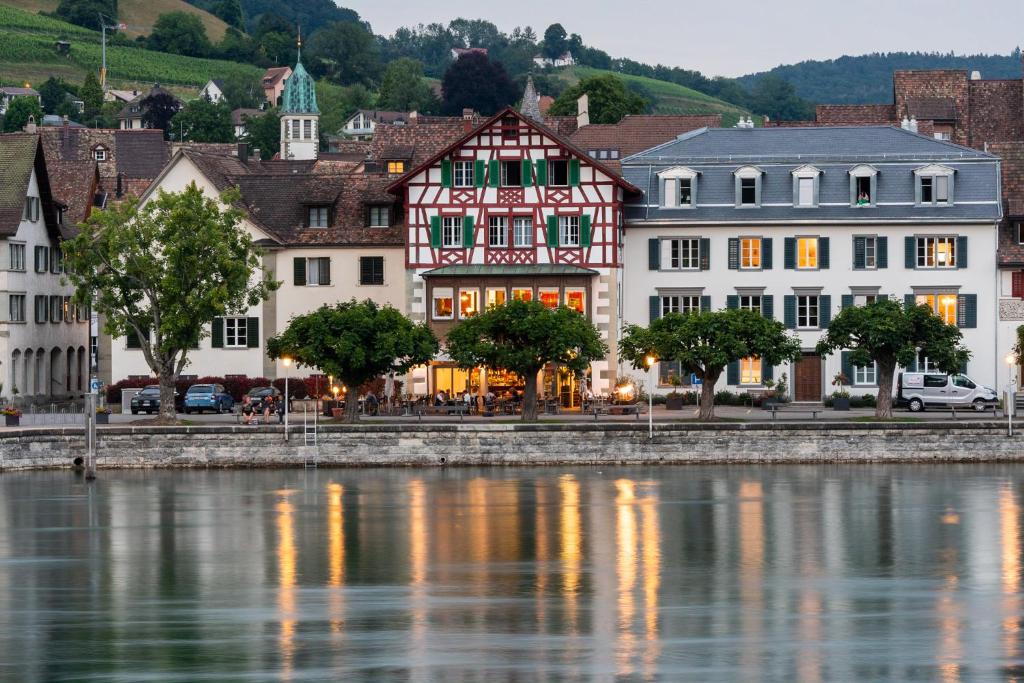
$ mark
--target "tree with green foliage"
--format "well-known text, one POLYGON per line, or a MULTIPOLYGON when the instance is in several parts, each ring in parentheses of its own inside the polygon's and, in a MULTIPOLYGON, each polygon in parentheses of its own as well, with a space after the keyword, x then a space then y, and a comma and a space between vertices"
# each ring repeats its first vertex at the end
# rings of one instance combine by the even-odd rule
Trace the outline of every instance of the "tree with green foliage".
POLYGON ((244 29, 244 20, 243 9, 240 0, 219 0, 211 6, 210 12, 230 26, 239 29, 244 29))
POLYGON ((19 132, 27 125, 30 117, 34 117, 35 123, 40 124, 44 113, 36 97, 32 96, 14 97, 8 105, 3 118, 3 132, 19 132))
POLYGON ((263 302, 279 286, 262 267, 262 254, 241 224, 242 212, 233 206, 240 196, 234 189, 218 199, 207 197, 193 182, 181 193, 160 192, 141 206, 134 198, 91 214, 76 237, 64 244, 66 275, 75 288, 74 302, 90 307, 104 319, 104 332, 116 337, 132 334, 138 338, 146 362, 157 377, 161 390, 161 419, 174 421, 174 383, 187 364, 189 351, 209 332, 203 327, 216 317, 241 313, 263 302))
POLYGON ((226 102, 213 103, 204 98, 199 98, 186 104, 173 118, 170 125, 172 133, 180 136, 181 141, 209 143, 229 143, 235 140, 230 107, 226 102))
POLYGON ((538 374, 549 364, 555 364, 581 377, 591 363, 605 358, 607 351, 598 331, 586 317, 574 310, 563 306, 552 309, 537 301, 512 300, 503 305, 495 306, 460 323, 448 333, 445 347, 450 358, 462 368, 484 367, 509 371, 518 375, 524 382, 522 421, 534 421, 537 416, 538 374))
POLYGON ((753 111, 769 116, 773 120, 810 120, 814 119, 815 109, 813 104, 799 97, 792 85, 778 76, 766 75, 756 82, 750 95, 749 102, 749 108, 753 111))
POLYGON ((66 100, 67 90, 62 79, 51 76, 38 88, 44 113, 55 114, 58 107, 66 100))
POLYGON ((309 40, 308 50, 304 56, 308 61, 307 65, 314 75, 327 77, 345 86, 358 83, 369 86, 375 83, 380 73, 381 65, 378 45, 374 36, 362 25, 349 22, 334 22, 316 31, 309 40))
POLYGON ((438 100, 429 84, 425 81, 421 62, 408 58, 400 58, 390 63, 384 73, 379 91, 378 106, 383 109, 403 111, 417 111, 423 113, 434 113, 439 105, 438 100))
POLYGON ((258 116, 244 116, 246 131, 244 140, 252 151, 259 150, 261 159, 270 160, 280 150, 280 115, 277 108, 273 108, 258 116))
POLYGON ((103 107, 104 101, 103 92, 96 74, 90 70, 86 75, 82 86, 80 90, 80 96, 84 104, 83 120, 90 121, 99 114, 103 107))
POLYGON ((643 114, 648 104, 641 96, 628 89, 622 79, 612 74, 606 74, 586 78, 562 92, 549 109, 549 115, 572 116, 577 114, 577 101, 582 94, 586 93, 589 101, 589 116, 591 124, 615 124, 628 115, 643 114))
POLYGON ((115 21, 118 16, 117 0, 60 0, 54 13, 56 17, 72 24, 99 31, 101 27, 101 13, 109 21, 115 21))
POLYGON ((955 325, 948 324, 925 305, 907 306, 886 297, 863 306, 848 306, 831 320, 826 333, 817 344, 817 352, 824 355, 843 350, 848 350, 850 363, 856 367, 866 367, 875 362, 878 381, 878 391, 875 414, 877 418, 890 419, 893 414, 893 379, 897 366, 910 367, 919 353, 928 359, 930 364, 942 372, 952 374, 958 373, 971 354, 961 345, 962 333, 955 325))
POLYGON ((210 43, 201 19, 196 14, 180 11, 175 11, 159 15, 146 42, 149 49, 174 54, 196 57, 206 57, 210 52, 210 43))
POLYGON ((221 41, 217 44, 214 51, 219 58, 232 61, 250 64, 260 64, 264 62, 259 43, 254 39, 233 27, 229 27, 221 41))
POLYGON ((802 345, 797 337, 788 333, 782 322, 767 318, 754 311, 742 309, 730 309, 686 314, 670 313, 651 322, 649 326, 627 325, 619 345, 621 357, 638 369, 647 367, 648 357, 659 361, 680 362, 683 372, 695 374, 702 381, 699 414, 701 420, 714 419, 715 386, 726 366, 743 358, 756 357, 761 359, 762 367, 778 365, 799 358, 802 345))
POLYGON ((143 111, 142 120, 145 127, 162 129, 165 133, 165 139, 169 139, 171 131, 171 122, 181 108, 181 102, 166 92, 158 92, 141 100, 140 105, 143 111))
POLYGON ((562 56, 568 49, 567 32, 559 22, 551 25, 545 30, 542 48, 542 55, 547 58, 554 59, 562 56))
POLYGON ((489 59, 487 55, 471 53, 462 56, 451 64, 445 72, 442 83, 443 103, 442 108, 444 112, 453 115, 459 115, 465 107, 485 115, 493 114, 515 102, 519 95, 502 64, 489 59))
POLYGON ((231 109, 242 108, 258 108, 264 101, 265 96, 260 76, 240 73, 230 73, 223 76, 221 90, 231 109))
POLYGON ((427 363, 438 351, 437 339, 425 324, 412 322, 402 313, 389 305, 382 306, 370 300, 359 302, 353 299, 333 306, 324 305, 313 312, 293 317, 280 335, 267 340, 268 355, 273 359, 289 357, 298 365, 316 369, 337 379, 348 389, 345 404, 345 422, 358 422, 358 387, 388 373, 404 374, 413 367, 427 363))

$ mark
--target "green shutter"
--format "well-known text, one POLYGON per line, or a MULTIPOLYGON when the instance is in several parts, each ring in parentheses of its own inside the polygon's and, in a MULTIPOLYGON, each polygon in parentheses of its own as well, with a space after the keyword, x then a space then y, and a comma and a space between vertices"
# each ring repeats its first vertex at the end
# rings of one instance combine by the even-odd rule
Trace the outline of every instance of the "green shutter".
POLYGON ((536 160, 536 181, 538 186, 545 186, 547 183, 547 172, 548 164, 545 159, 536 160))
POLYGON ((700 297, 700 312, 711 312, 711 297, 708 295, 704 295, 700 297))
POLYGON ((493 188, 499 186, 500 181, 499 162, 495 159, 489 160, 488 169, 488 185, 493 188))
POLYGON ((972 329, 977 328, 977 294, 963 294, 958 296, 958 302, 957 323, 958 327, 965 329, 972 329))
POLYGON ((774 366, 765 364, 762 359, 762 382, 765 380, 774 380, 774 366))
POLYGON ((552 215, 547 217, 547 247, 558 247, 558 221, 557 216, 552 215))
POLYGON ((739 305, 739 299, 738 295, 727 295, 726 300, 727 300, 727 304, 726 308, 730 310, 738 309, 739 305))
POLYGON ((441 178, 442 186, 446 188, 452 187, 452 160, 446 159, 441 161, 441 178))
POLYGON ((773 267, 773 244, 772 238, 762 238, 761 245, 762 243, 762 270, 771 270, 773 267))
POLYGON ((476 160, 474 163, 474 182, 476 187, 480 188, 484 187, 486 168, 484 160, 476 160))
POLYGON ((699 260, 700 270, 705 271, 710 270, 710 238, 700 238, 699 243, 699 260))
POLYGON ((141 342, 139 336, 134 329, 129 329, 126 334, 126 348, 131 349, 141 349, 141 342))
POLYGON ((914 307, 916 304, 916 298, 914 294, 904 294, 904 307, 907 309, 914 307))
POLYGON ((791 329, 796 329, 796 295, 784 295, 784 323, 786 328, 791 329))
POLYGON ((774 319, 774 300, 772 295, 762 295, 762 304, 761 308, 762 316, 768 319, 774 319))
POLYGON ((441 216, 432 216, 430 219, 430 246, 433 248, 440 248, 442 245, 442 241, 441 216))
POLYGON ((473 248, 475 239, 474 230, 474 217, 470 215, 463 216, 463 248, 473 248))
POLYGON ((739 361, 733 361, 727 364, 727 384, 732 386, 739 385, 740 381, 739 361))
POLYGON ((321 267, 321 285, 331 285, 331 257, 324 257, 320 259, 321 267))
POLYGON ((962 269, 968 267, 968 251, 967 236, 958 236, 956 239, 956 252, 955 256, 957 268, 962 269))
POLYGON ((795 269, 796 263, 796 242, 795 238, 787 237, 784 241, 784 269, 795 269))
POLYGON ((580 163, 579 159, 571 159, 569 163, 569 180, 571 186, 578 186, 580 182, 580 163))
POLYGON ((246 320, 247 344, 247 348, 260 348, 259 318, 255 317, 248 317, 246 320))
POLYGON ((818 239, 819 249, 819 256, 818 263, 819 269, 830 269, 830 241, 828 237, 822 237, 818 239))
POLYGON ((853 237, 853 268, 856 270, 861 270, 866 268, 866 237, 853 237))
POLYGON ((661 309, 661 298, 657 295, 653 295, 649 297, 649 316, 650 322, 652 322, 660 317, 661 309))
POLYGON ((841 296, 841 310, 844 309, 849 308, 854 306, 854 296, 852 295, 845 294, 841 296))
POLYGON ((888 268, 888 246, 887 237, 876 237, 876 257, 877 267, 880 269, 884 269, 888 268))
POLYGON ((522 159, 521 181, 522 187, 528 187, 532 185, 532 175, 533 167, 532 162, 528 159, 522 159))
POLYGON ((657 238, 648 238, 649 254, 649 270, 660 270, 660 240, 657 238))
POLYGON ((831 295, 821 295, 819 298, 819 327, 822 329, 827 329, 831 321, 831 295))
POLYGON ((293 260, 293 270, 294 274, 293 279, 293 284, 296 286, 306 286, 306 259, 301 257, 295 257, 293 260))
POLYGON ((580 219, 580 243, 581 247, 587 248, 591 246, 592 242, 592 236, 591 219, 590 215, 583 214, 580 219))
POLYGON ((739 238, 729 238, 728 243, 728 269, 733 270, 739 269, 739 238))
POLYGON ((217 317, 213 319, 211 327, 211 344, 212 348, 224 348, 224 319, 221 317, 217 317))
POLYGON ((910 269, 914 269, 916 264, 916 251, 915 238, 912 236, 907 236, 904 238, 905 250, 905 268, 910 269))
POLYGON ((847 377, 847 383, 853 385, 854 372, 852 363, 850 359, 851 355, 851 351, 841 351, 841 373, 847 377))

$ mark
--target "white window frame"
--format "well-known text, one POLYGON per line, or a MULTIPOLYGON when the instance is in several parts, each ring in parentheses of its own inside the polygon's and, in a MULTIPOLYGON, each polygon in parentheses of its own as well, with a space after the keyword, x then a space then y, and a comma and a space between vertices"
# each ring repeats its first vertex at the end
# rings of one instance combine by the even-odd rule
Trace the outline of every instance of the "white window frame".
POLYGON ((557 216, 558 228, 559 246, 564 247, 580 247, 580 215, 576 215, 561 215, 557 216))
POLYGON ((661 248, 662 252, 660 263, 665 265, 660 270, 681 271, 695 271, 700 269, 700 237, 686 237, 684 238, 666 238, 661 241, 661 248))
POLYGON ((561 158, 557 159, 551 159, 547 161, 548 166, 547 173, 547 186, 552 187, 568 187, 570 184, 570 160, 561 158), (565 183, 556 182, 554 170, 554 164, 564 164, 565 170, 565 183))
POLYGON ((390 227, 391 218, 390 217, 390 207, 386 205, 372 205, 368 207, 369 209, 369 227, 380 228, 390 227))
MULTIPOLYGON (((795 247, 796 252, 795 257, 795 269, 807 271, 820 270, 820 236, 806 235, 803 236, 797 236, 795 247), (814 256, 814 261, 813 265, 807 265, 801 266, 801 246, 803 242, 809 240, 813 240, 814 246, 813 254, 814 256)), ((810 256, 810 252, 808 252, 808 261, 810 256)))
POLYGON ((533 218, 526 216, 513 216, 512 220, 513 226, 513 248, 532 248, 534 244, 534 235, 533 218), (527 239, 523 240, 524 236, 527 239))
POLYGON ((851 379, 853 386, 859 386, 868 387, 877 386, 877 363, 872 362, 871 365, 863 367, 853 366, 853 376, 851 379))
POLYGON ((26 220, 30 222, 38 222, 40 218, 40 199, 39 197, 28 195, 30 196, 26 196, 26 201, 24 207, 22 220, 26 220))
POLYGON ((761 314, 763 310, 763 294, 739 294, 737 297, 737 307, 741 310, 749 310, 761 314))
POLYGON ((509 217, 506 215, 488 215, 488 247, 493 248, 508 248, 509 228, 509 217))
POLYGON ((459 188, 475 187, 474 169, 475 160, 457 160, 453 162, 453 186, 459 188))
POLYGON ((697 207, 697 182, 698 172, 686 167, 676 167, 660 172, 658 175, 661 186, 661 207, 666 208, 676 208, 691 209, 697 207), (688 181, 690 200, 687 204, 682 201, 682 188, 684 179, 688 181))
POLYGON ((948 167, 933 164, 915 170, 916 205, 926 207, 939 207, 952 206, 954 202, 954 170, 948 167), (924 183, 926 179, 930 182, 930 199, 925 199, 924 192, 924 183), (944 195, 944 199, 939 198, 944 195))
POLYGON ((306 286, 327 286, 329 282, 321 282, 324 274, 321 266, 325 259, 328 263, 328 271, 330 258, 328 257, 308 257, 306 260, 306 286), (313 267, 314 263, 316 267, 313 267))
POLYGON ((753 356, 739 359, 739 386, 760 386, 762 383, 763 371, 761 357, 753 356))
POLYGON ((462 245, 462 233, 464 216, 441 216, 442 228, 442 248, 460 248, 462 245))
POLYGON ((487 308, 496 305, 502 305, 508 302, 508 290, 504 287, 487 287, 485 294, 485 301, 487 308), (497 301, 498 297, 494 296, 499 293, 501 294, 501 301, 497 301))
POLYGON ((863 235, 864 243, 864 270, 878 270, 878 265, 877 259, 878 253, 878 241, 877 235, 863 235))
POLYGON ((735 183, 735 206, 738 208, 758 208, 761 204, 761 194, 763 171, 757 167, 751 166, 747 166, 736 170, 734 173, 735 183), (743 202, 743 189, 744 181, 749 181, 753 179, 753 189, 754 195, 753 202, 743 202))
POLYGON ((763 266, 763 241, 761 237, 746 236, 739 238, 739 270, 761 270, 763 266), (756 249, 753 247, 756 242, 756 249))
POLYGON ((957 236, 953 235, 915 235, 915 270, 954 270, 958 267, 957 236), (940 266, 938 256, 940 243, 948 245, 950 258, 946 264, 940 266), (932 263, 928 265, 930 255, 932 263))
POLYGON ((924 305, 929 307, 935 315, 942 319, 946 323, 954 326, 958 326, 959 291, 947 289, 938 289, 925 291, 921 290, 915 290, 914 294, 915 298, 915 305, 924 305), (951 299, 951 309, 943 312, 943 305, 950 308, 950 297, 951 299), (947 313, 952 312, 951 320, 943 313, 947 313), (927 301, 930 296, 932 298, 932 302, 927 301))
POLYGON ((792 171, 793 181, 793 204, 795 208, 816 208, 818 205, 819 181, 822 171, 814 166, 802 166, 792 171))
POLYGON ((796 294, 796 328, 799 330, 815 330, 820 329, 821 316, 820 301, 820 294, 796 294))
POLYGON ((13 322, 22 323, 26 322, 26 294, 9 294, 9 322, 13 322))
POLYGON ((329 227, 330 219, 330 207, 326 206, 309 206, 307 213, 307 225, 311 228, 325 228, 329 227))
POLYGON ((857 166, 850 170, 850 206, 856 208, 872 208, 876 206, 877 202, 877 182, 878 170, 870 165, 863 164, 857 166), (858 204, 859 199, 858 184, 863 179, 867 179, 868 183, 868 201, 863 204, 858 204))
POLYGON ((223 317, 224 333, 224 348, 248 348, 248 337, 247 318, 243 317, 223 317))
POLYGON ((480 314, 480 292, 479 288, 460 288, 458 299, 458 315, 459 319, 466 319, 474 316, 480 314), (467 312, 463 312, 462 302, 465 295, 470 305, 467 308, 467 312))
POLYGON ((665 294, 660 296, 661 302, 661 315, 664 316, 670 313, 681 313, 679 314, 699 313, 701 309, 700 303, 701 295, 677 294, 665 294))
POLYGON ((22 272, 26 271, 26 244, 11 242, 9 245, 9 269, 13 271, 22 272))
POLYGON ((103 162, 107 161, 108 152, 106 148, 102 146, 99 146, 93 149, 93 157, 96 162, 103 162))
POLYGON ((499 171, 500 187, 522 187, 522 159, 503 159, 499 161, 499 171), (517 168, 520 175, 518 182, 511 184, 508 181, 509 168, 517 168))
POLYGON ((432 292, 431 307, 431 320, 454 320, 456 304, 454 288, 450 287, 441 287, 439 288, 434 288, 432 292), (450 302, 450 314, 446 315, 439 315, 437 312, 437 302, 447 298, 450 302))

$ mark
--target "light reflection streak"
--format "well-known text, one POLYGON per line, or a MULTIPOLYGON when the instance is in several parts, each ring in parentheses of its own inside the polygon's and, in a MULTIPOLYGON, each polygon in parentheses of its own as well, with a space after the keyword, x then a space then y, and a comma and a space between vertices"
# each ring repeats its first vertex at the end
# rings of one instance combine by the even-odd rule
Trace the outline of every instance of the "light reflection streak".
POLYGON ((338 634, 342 632, 343 621, 344 597, 342 589, 345 580, 344 571, 345 549, 343 509, 342 502, 344 490, 342 485, 335 483, 331 483, 327 485, 328 503, 328 558, 329 570, 328 585, 335 589, 328 592, 329 600, 330 626, 333 633, 338 634))
POLYGON ((413 681, 426 681, 429 674, 426 664, 428 654, 427 641, 428 617, 427 600, 428 596, 427 581, 428 546, 429 537, 426 509, 426 490, 422 480, 416 479, 408 483, 409 506, 410 581, 411 585, 410 607, 411 607, 410 659, 413 681))
POLYGON ((582 554, 580 528, 580 486, 573 475, 568 474, 559 477, 559 487, 561 495, 560 524, 560 549, 563 577, 563 593, 566 606, 567 630, 570 635, 578 634, 578 595, 582 554))
POLYGON ((281 620, 280 624, 279 647, 282 659, 282 680, 291 680, 294 663, 294 639, 296 622, 295 613, 295 590, 297 554, 294 537, 294 507, 288 500, 291 491, 280 491, 281 499, 276 505, 277 517, 278 542, 277 553, 279 582, 278 605, 281 620))
POLYGON ((1017 659, 1019 651, 1020 627, 1019 613, 1021 600, 1018 594, 1020 586, 1020 507, 1009 483, 1004 483, 999 493, 998 506, 1000 519, 1001 571, 1003 593, 1003 607, 1004 617, 1002 621, 1004 657, 1011 661, 1017 659))
POLYGON ((637 549, 636 516, 633 505, 635 501, 635 485, 633 481, 621 479, 615 482, 617 492, 616 501, 616 527, 617 547, 616 562, 618 585, 618 631, 617 675, 624 676, 632 673, 632 658, 635 645, 635 635, 633 631, 633 623, 635 616, 634 592, 636 579, 637 549))
POLYGON ((658 504, 659 497, 651 481, 652 492, 641 500, 641 532, 643 543, 643 563, 645 608, 645 646, 643 658, 645 680, 653 680, 657 674, 657 661, 660 654, 659 609, 659 593, 661 574, 661 536, 658 504))
MULTIPOLYGON (((740 482, 738 494, 739 498, 738 508, 739 576, 740 600, 742 605, 741 630, 744 640, 751 643, 760 642, 763 617, 764 522, 763 515, 762 484, 757 481, 740 482)), ((742 651, 740 665, 745 679, 756 680, 762 673, 759 653, 756 647, 745 647, 742 651)))
POLYGON ((957 683, 961 680, 960 663, 962 656, 962 645, 960 637, 961 623, 956 594, 960 582, 956 567, 957 561, 957 552, 955 548, 949 547, 941 551, 939 565, 945 576, 943 584, 938 593, 936 611, 939 622, 938 667, 941 681, 945 683, 957 683))

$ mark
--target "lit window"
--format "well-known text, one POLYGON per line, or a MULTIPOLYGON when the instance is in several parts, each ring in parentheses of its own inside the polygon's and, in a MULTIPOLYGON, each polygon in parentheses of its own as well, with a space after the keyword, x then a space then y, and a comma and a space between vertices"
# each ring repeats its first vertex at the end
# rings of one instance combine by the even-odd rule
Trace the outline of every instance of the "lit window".
POLYGON ((740 384, 745 385, 760 385, 762 380, 761 359, 757 357, 748 357, 740 359, 740 384))
POLYGON ((957 325, 957 314, 958 296, 954 293, 936 293, 934 294, 920 294, 915 297, 915 301, 916 305, 925 305, 930 309, 947 324, 952 325, 957 325))
POLYGON ((533 288, 512 288, 512 300, 533 301, 533 288))
POLYGON ((661 310, 662 316, 672 313, 688 314, 700 312, 700 296, 665 295, 667 296, 661 296, 661 310))
POLYGON ((387 161, 387 172, 390 174, 401 174, 405 172, 405 161, 387 161))
POLYGON ((749 310, 761 314, 762 310, 762 299, 761 295, 740 295, 738 298, 738 305, 741 310, 749 310))
POLYGON ((308 226, 312 228, 325 228, 329 226, 329 207, 323 206, 317 207, 309 207, 308 216, 308 226))
POLYGON ((679 239, 662 240, 662 246, 663 254, 662 263, 668 264, 666 269, 679 270, 695 270, 699 268, 699 238, 685 238, 679 239))
POLYGON ((493 248, 504 248, 508 246, 508 216, 489 216, 488 235, 488 245, 493 248))
POLYGON ((558 216, 559 240, 560 247, 575 247, 579 246, 580 238, 580 216, 558 216))
POLYGON ((568 160, 548 160, 548 180, 547 184, 550 186, 569 186, 569 164, 568 160))
POLYGON ((459 216, 444 216, 442 219, 442 246, 446 248, 460 247, 462 244, 462 232, 463 218, 459 216))
POLYGON ((740 241, 740 269, 757 269, 761 268, 761 238, 742 238, 740 241))
POLYGON ((559 292, 558 288, 542 288, 538 288, 538 299, 543 305, 549 308, 557 308, 559 305, 559 292))
POLYGON ((224 347, 238 348, 247 346, 247 319, 243 317, 224 318, 224 347))
POLYGON ((802 237, 797 239, 797 269, 816 269, 818 266, 818 237, 802 237))
POLYGON ((508 160, 501 162, 500 171, 500 185, 506 187, 519 187, 522 183, 522 160, 508 160))
POLYGON ((565 305, 569 308, 581 314, 585 314, 585 290, 581 289, 566 289, 565 296, 565 305))
POLYGON ((454 314, 453 288, 438 288, 433 291, 433 296, 432 317, 436 320, 449 320, 453 318, 454 314))
POLYGON ((455 161, 453 165, 454 175, 454 187, 472 187, 474 184, 474 161, 455 161))
POLYGON ((877 365, 873 362, 871 365, 864 367, 853 366, 853 385, 873 386, 877 384, 877 365))
POLYGON ((471 317, 479 313, 479 290, 475 289, 461 289, 459 295, 459 318, 466 318, 471 317))
POLYGON ((516 217, 513 219, 514 241, 514 247, 519 248, 527 248, 533 246, 533 222, 531 217, 516 217))
POLYGON ((917 268, 935 268, 940 269, 957 267, 956 252, 956 237, 918 237, 916 241, 917 249, 917 268))
POLYGON ((390 207, 386 206, 369 206, 369 227, 390 227, 390 207))
POLYGON ((506 302, 506 297, 507 293, 505 288, 488 288, 486 291, 486 299, 487 307, 498 306, 504 305, 506 302))
POLYGON ((819 299, 818 295, 800 295, 796 297, 797 301, 797 327, 801 329, 816 329, 820 326, 819 319, 819 299))

